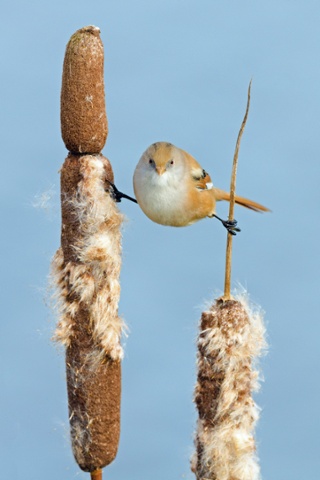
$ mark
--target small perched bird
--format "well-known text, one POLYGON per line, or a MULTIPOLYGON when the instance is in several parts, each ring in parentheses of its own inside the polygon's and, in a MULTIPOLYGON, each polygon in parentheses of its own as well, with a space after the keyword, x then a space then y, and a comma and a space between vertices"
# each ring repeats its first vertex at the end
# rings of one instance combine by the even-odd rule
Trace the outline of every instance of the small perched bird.
MULTIPOLYGON (((217 217, 231 233, 238 231, 235 221, 231 222, 225 221, 215 215, 216 200, 230 200, 230 194, 213 186, 210 176, 190 154, 170 143, 164 142, 157 142, 148 147, 141 157, 134 172, 133 183, 135 195, 139 205, 143 211, 150 219, 159 224, 178 227, 190 225, 206 217, 217 217)), ((236 196, 235 202, 254 211, 269 211, 263 205, 242 197, 236 196)))
MULTIPOLYGON (((126 198, 139 204, 144 213, 153 221, 159 224, 178 227, 187 226, 206 217, 214 217, 221 221, 230 233, 234 235, 240 231, 235 220, 231 221, 221 219, 215 213, 216 201, 225 200, 230 201, 230 194, 214 186, 209 175, 190 154, 170 143, 164 142, 157 142, 148 147, 141 157, 134 172, 133 183, 136 200, 121 192, 111 183, 113 196, 118 203, 122 198, 126 198)), ((243 197, 235 196, 235 202, 254 211, 270 211, 265 206, 243 197)))

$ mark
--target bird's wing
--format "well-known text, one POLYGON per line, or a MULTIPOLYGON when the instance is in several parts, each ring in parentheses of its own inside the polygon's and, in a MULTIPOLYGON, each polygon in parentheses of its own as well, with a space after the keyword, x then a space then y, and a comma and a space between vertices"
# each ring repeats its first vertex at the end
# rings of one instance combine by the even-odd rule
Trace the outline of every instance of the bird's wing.
POLYGON ((212 190, 213 186, 210 176, 192 156, 186 152, 184 152, 188 163, 190 167, 191 180, 195 188, 199 190, 212 190))

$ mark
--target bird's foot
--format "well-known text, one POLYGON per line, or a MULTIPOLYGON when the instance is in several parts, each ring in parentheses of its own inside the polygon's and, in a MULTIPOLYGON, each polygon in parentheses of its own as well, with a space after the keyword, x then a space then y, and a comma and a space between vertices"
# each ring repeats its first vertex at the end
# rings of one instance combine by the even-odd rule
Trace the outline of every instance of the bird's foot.
POLYGON ((236 233, 241 231, 237 226, 237 221, 235 220, 224 220, 217 216, 218 215, 212 215, 219 220, 231 235, 236 235, 236 233))
POLYGON ((226 221, 222 221, 222 223, 227 230, 231 235, 236 235, 236 233, 241 231, 237 226, 237 221, 235 220, 230 220, 232 221, 227 220, 226 221))
POLYGON ((124 198, 129 200, 135 203, 137 203, 137 200, 119 191, 115 185, 111 182, 108 179, 107 181, 111 187, 110 191, 108 188, 108 190, 112 198, 118 203, 121 202, 121 199, 124 198))

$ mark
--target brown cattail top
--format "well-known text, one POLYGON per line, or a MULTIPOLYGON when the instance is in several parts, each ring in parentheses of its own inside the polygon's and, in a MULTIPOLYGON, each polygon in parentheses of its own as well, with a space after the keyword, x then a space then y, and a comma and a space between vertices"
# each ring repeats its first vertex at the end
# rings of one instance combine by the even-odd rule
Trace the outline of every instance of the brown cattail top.
POLYGON ((99 153, 104 148, 108 132, 108 128, 105 104, 103 69, 104 65, 104 51, 99 28, 94 26, 87 26, 74 33, 67 44, 63 69, 61 97, 61 127, 62 137, 67 149, 74 153, 99 153))

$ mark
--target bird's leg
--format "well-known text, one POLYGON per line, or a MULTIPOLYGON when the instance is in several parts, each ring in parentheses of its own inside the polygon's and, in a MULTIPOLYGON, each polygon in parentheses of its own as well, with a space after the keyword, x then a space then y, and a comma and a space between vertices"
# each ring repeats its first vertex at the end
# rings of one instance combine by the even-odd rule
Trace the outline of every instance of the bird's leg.
POLYGON ((106 181, 111 185, 111 190, 109 190, 112 198, 117 202, 121 202, 121 199, 124 198, 129 200, 135 203, 138 203, 137 200, 119 191, 115 185, 111 182, 108 180, 106 181))
POLYGON ((235 220, 224 220, 217 216, 218 215, 213 214, 213 217, 217 218, 220 221, 230 234, 235 235, 236 235, 236 233, 241 231, 240 229, 236 227, 237 223, 237 221, 235 220))

